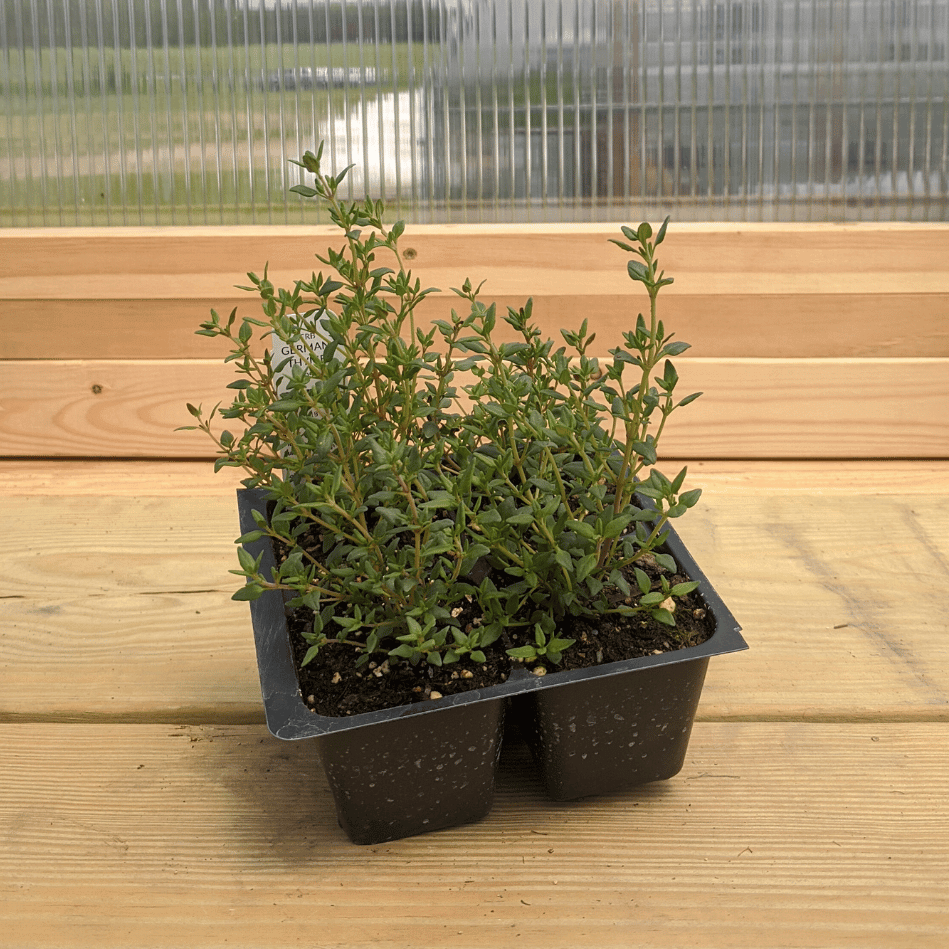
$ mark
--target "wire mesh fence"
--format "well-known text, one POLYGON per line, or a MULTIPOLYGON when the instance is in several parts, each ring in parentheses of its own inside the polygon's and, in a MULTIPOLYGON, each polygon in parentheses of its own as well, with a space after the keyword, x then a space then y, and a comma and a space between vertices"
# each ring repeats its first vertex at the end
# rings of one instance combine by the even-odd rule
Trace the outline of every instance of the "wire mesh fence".
POLYGON ((0 225, 297 223, 319 220, 317 211, 287 190, 301 179, 291 159, 325 141, 326 164, 336 170, 351 165, 350 194, 384 196, 400 215, 412 221, 584 221, 673 215, 680 220, 948 220, 949 207, 949 0, 346 0, 2 0, 0 38, 0 225))

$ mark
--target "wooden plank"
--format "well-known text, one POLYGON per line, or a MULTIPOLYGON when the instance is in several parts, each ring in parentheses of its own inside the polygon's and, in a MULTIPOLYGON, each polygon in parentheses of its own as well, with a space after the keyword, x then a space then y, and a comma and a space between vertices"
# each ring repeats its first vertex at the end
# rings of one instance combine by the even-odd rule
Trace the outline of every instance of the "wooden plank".
POLYGON ((949 447, 949 359, 823 360, 727 360, 681 359, 677 365, 683 392, 700 390, 706 394, 673 419, 662 447, 667 457, 772 458, 947 457, 949 447))
MULTIPOLYGON (((894 288, 894 272, 872 273, 788 271, 774 267, 763 267, 753 272, 723 270, 721 265, 715 270, 699 271, 690 266, 677 276, 663 257, 661 268, 674 278, 674 283, 663 290, 664 297, 708 295, 708 299, 739 298, 746 295, 763 298, 774 295, 817 296, 841 298, 859 293, 871 296, 898 292, 942 295, 949 287, 949 274, 945 269, 937 271, 900 271, 903 281, 894 288)), ((602 248, 599 269, 579 272, 565 271, 552 263, 512 268, 505 263, 488 265, 490 272, 497 273, 498 293, 532 294, 532 284, 540 280, 540 288, 555 295, 573 294, 579 299, 619 296, 627 300, 638 295, 644 300, 648 299, 644 291, 628 278, 625 263, 632 255, 624 251, 616 260, 604 259, 611 247, 602 248)), ((458 272, 432 268, 424 273, 449 277, 458 272)))
MULTIPOLYGON (((803 494, 814 497, 863 496, 868 497, 893 496, 897 485, 912 494, 946 495, 949 491, 949 462, 888 459, 816 461, 802 460, 762 461, 758 460, 726 461, 698 460, 688 466, 691 479, 716 496, 795 495, 803 494)), ((63 465, 68 469, 71 463, 67 462, 63 465)))
MULTIPOLYGON (((682 225, 669 229, 661 263, 677 281, 664 291, 663 315, 703 357, 929 357, 949 355, 949 269, 949 225, 682 225), (912 325, 892 316, 912 307, 912 325)), ((335 238, 329 228, 196 228, 32 229, 0 231, 5 272, 0 277, 0 338, 5 358, 202 358, 208 354, 207 342, 192 334, 212 306, 226 313, 239 303, 254 312, 253 298, 233 290, 269 260, 273 279, 286 283, 320 268, 312 253, 335 238)), ((471 275, 501 307, 519 306, 533 294, 537 319, 553 335, 588 318, 603 347, 645 307, 645 295, 626 278, 623 252, 606 242, 619 234, 618 225, 430 225, 410 228, 411 267, 426 285, 443 288, 423 306, 422 318, 444 317, 458 300, 449 290, 471 275)))
MULTIPOLYGON (((161 497, 200 497, 219 496, 231 499, 239 487, 242 473, 235 469, 225 468, 215 474, 209 461, 165 460, 138 460, 132 461, 57 459, 0 459, 0 494, 24 496, 161 497)), ((941 480, 942 465, 935 461, 926 469, 934 472, 938 484, 941 480)))
MULTIPOLYGON (((228 586, 208 591, 105 593, 68 597, 0 596, 4 630, 0 643, 0 666, 5 684, 0 702, 0 722, 38 721, 69 722, 263 723, 264 719, 250 616, 246 605, 230 600, 234 578, 228 577, 228 586)), ((70 576, 63 585, 72 586, 75 578, 70 576)))
MULTIPOLYGON (((703 500, 677 527, 696 559, 743 626, 751 650, 711 662, 700 711, 702 719, 949 720, 949 611, 943 594, 949 583, 949 470, 946 465, 875 467, 797 466, 797 479, 775 464, 705 473, 705 465, 691 464, 689 484, 704 488, 703 500)), ((74 474, 62 497, 57 494, 58 477, 37 478, 31 490, 16 489, 28 474, 0 478, 0 516, 11 541, 0 584, 2 610, 0 720, 181 721, 189 715, 202 722, 260 721, 260 700, 247 610, 228 599, 239 581, 227 571, 236 566, 233 542, 238 533, 232 483, 206 490, 208 465, 181 484, 159 483, 153 492, 135 464, 91 467, 101 497, 88 493, 89 482, 74 474)), ((70 471, 62 461, 52 471, 70 471)))
MULTIPOLYGON (((949 457, 949 359, 823 360, 681 359, 677 361, 683 394, 701 389, 706 394, 677 416, 664 438, 665 457, 718 458, 877 457, 949 457)), ((0 387, 0 453, 7 456, 209 457, 209 442, 199 433, 174 432, 175 427, 191 423, 185 402, 212 404, 230 398, 225 385, 234 378, 230 367, 218 362, 190 360, 78 361, 12 361, 4 364, 0 387)))
POLYGON ((0 597, 48 597, 57 593, 68 597, 139 594, 193 593, 233 589, 233 541, 239 534, 235 496, 207 499, 196 496, 186 498, 110 496, 104 485, 102 497, 52 497, 32 496, 0 498, 8 536, 17 537, 19 550, 8 557, 9 569, 0 576, 0 597))
MULTIPOLYGON (((679 292, 663 294, 661 318, 702 357, 949 357, 949 289, 945 293, 856 291, 845 293, 714 293, 707 287, 682 278, 679 292), (893 318, 911 308, 912 322, 893 318)), ((0 355, 10 359, 90 359, 209 358, 220 346, 194 334, 212 308, 225 315, 237 306, 241 315, 255 316, 259 311, 253 298, 222 292, 208 298, 158 299, 6 300, 0 314, 0 355)), ((598 355, 605 355, 623 330, 630 328, 648 303, 631 288, 608 295, 577 293, 551 294, 545 273, 524 286, 522 292, 501 293, 486 286, 486 300, 497 302, 500 312, 522 306, 529 295, 534 297, 534 319, 543 332, 560 341, 559 328, 575 329, 587 318, 598 355)), ((443 294, 425 301, 419 311, 420 319, 447 319, 460 302, 454 296, 443 294)), ((503 326, 498 339, 514 339, 503 326)))
MULTIPOLYGON (((212 272, 243 277, 242 261, 270 262, 274 270, 310 271, 318 248, 343 244, 337 229, 328 225, 63 228, 0 228, 5 278, 30 278, 43 275, 202 274, 212 272)), ((757 272, 768 259, 781 258, 784 272, 836 273, 935 272, 944 271, 949 225, 942 223, 699 223, 671 221, 662 252, 667 268, 688 268, 701 272, 757 272)), ((438 262, 447 267, 468 267, 473 261, 508 262, 509 267, 531 267, 549 257, 562 259, 569 268, 582 272, 602 268, 604 242, 621 235, 618 223, 409 224, 400 246, 413 252, 412 267, 438 262)))
POLYGON ((0 832, 0 947, 52 949, 307 945, 401 949, 410 945, 464 949, 513 945, 528 947, 611 947, 723 949, 942 949, 949 926, 949 872, 947 725, 699 724, 683 772, 670 781, 599 799, 556 805, 543 798, 526 752, 513 748, 504 755, 495 806, 488 818, 474 825, 370 848, 349 845, 336 825, 327 788, 306 743, 279 743, 257 728, 20 725, 0 727, 0 832))
POLYGON ((949 645, 943 631, 949 627, 949 609, 941 593, 949 586, 949 508, 945 496, 901 490, 893 495, 862 496, 770 493, 753 495, 708 491, 698 506, 678 526, 682 538, 740 622, 751 650, 710 664, 702 714, 717 719, 774 718, 864 720, 910 717, 949 721, 949 645))
MULTIPOLYGON (((790 294, 841 297, 863 292, 869 296, 891 293, 895 297, 899 291, 942 295, 949 287, 949 272, 901 270, 905 285, 893 289, 894 273, 792 272, 764 269, 756 272, 724 271, 720 269, 704 272, 689 269, 681 277, 669 270, 676 282, 663 291, 663 296, 695 295, 704 291, 711 298, 751 295, 761 297, 790 294)), ((239 287, 222 283, 221 274, 176 274, 171 284, 167 274, 141 274, 132 272, 109 275, 107 285, 102 275, 91 273, 46 278, 42 295, 37 294, 36 277, 0 277, 0 294, 5 299, 47 303, 55 301, 218 300, 223 292, 238 302, 256 301, 255 293, 232 293, 239 287)), ((600 301, 603 297, 648 298, 627 276, 624 260, 632 256, 625 252, 616 254, 615 260, 603 259, 604 246, 597 268, 577 271, 558 266, 561 261, 543 260, 515 267, 507 260, 483 262, 487 293, 533 295, 532 284, 544 294, 600 301)), ((411 268, 418 276, 441 283, 437 291, 449 300, 453 297, 448 286, 469 275, 474 281, 480 274, 469 269, 481 262, 465 260, 469 270, 450 269, 443 264, 411 268)), ((288 286, 301 277, 309 280, 312 272, 269 269, 269 278, 274 284, 288 286)), ((231 275, 238 285, 250 283, 244 274, 231 275)), ((264 266, 247 268, 262 274, 264 266)))

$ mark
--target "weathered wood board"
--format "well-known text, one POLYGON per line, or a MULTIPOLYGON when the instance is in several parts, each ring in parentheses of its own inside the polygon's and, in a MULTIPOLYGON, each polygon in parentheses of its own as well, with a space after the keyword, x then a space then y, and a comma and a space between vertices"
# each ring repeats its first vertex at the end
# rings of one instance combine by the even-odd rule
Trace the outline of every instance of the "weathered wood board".
MULTIPOLYGON (((235 472, 211 473, 211 465, 142 463, 50 464, 32 468, 25 462, 0 462, 0 515, 12 542, 0 581, 0 607, 4 620, 0 664, 5 672, 0 701, 0 720, 261 722, 262 718, 247 605, 229 601, 239 580, 227 571, 236 567, 235 472)), ((798 463, 690 464, 690 483, 704 488, 702 501, 679 526, 684 540, 744 628, 751 650, 711 662, 699 715, 703 719, 886 720, 949 720, 949 616, 943 593, 949 586, 949 463, 885 466, 868 462, 837 466, 798 463)))
POLYGON ((543 797, 527 753, 517 747, 504 754, 495 808, 479 824, 369 848, 352 846, 336 825, 330 797, 307 744, 279 742, 259 727, 18 724, 0 727, 0 946, 9 949, 86 949, 300 945, 354 949, 525 947, 648 949, 845 949, 943 949, 949 926, 948 724, 697 723, 685 769, 673 780, 598 799, 553 805, 543 797))
MULTIPOLYGON (((659 260, 676 282, 662 292, 667 322, 704 357, 929 357, 949 355, 949 224, 681 224, 671 223, 659 260)), ((0 312, 0 355, 6 358, 206 358, 209 343, 193 334, 212 306, 226 313, 237 304, 253 314, 255 297, 235 288, 248 285, 247 271, 262 273, 265 263, 275 284, 284 286, 323 268, 314 255, 341 243, 331 227, 253 227, 0 229, 0 298, 10 302, 0 312)), ((646 304, 645 292, 625 275, 626 253, 608 242, 623 235, 615 224, 543 224, 535 225, 410 225, 403 239, 406 261, 425 286, 440 289, 423 304, 423 318, 443 317, 460 302, 451 290, 469 277, 503 308, 521 306, 530 295, 540 326, 557 337, 559 327, 575 328, 585 317, 604 343, 620 327, 627 328, 646 304)))
MULTIPOLYGON (((677 414, 663 435, 662 450, 665 457, 718 458, 782 458, 949 457, 949 359, 832 360, 680 358, 677 362, 682 396, 701 390, 703 396, 677 414)), ((234 394, 225 387, 236 378, 230 367, 217 362, 192 360, 142 360, 38 361, 22 360, 0 364, 0 455, 15 456, 162 458, 211 457, 215 447, 201 432, 178 432, 175 428, 193 423, 185 404, 230 404, 234 394)))
MULTIPOLYGON (((276 277, 308 274, 327 228, 55 229, 0 232, 0 521, 9 536, 0 588, 0 949, 309 945, 340 949, 497 946, 670 949, 941 949, 949 943, 949 611, 949 225, 739 225, 671 226, 661 261, 677 282, 665 291, 664 317, 695 349, 677 360, 683 390, 707 393, 680 415, 663 448, 666 470, 688 459, 691 483, 704 489, 703 501, 679 527, 683 538, 743 626, 750 650, 712 661, 684 771, 671 781, 586 802, 548 803, 523 748, 505 749, 494 811, 480 824, 368 849, 346 843, 310 745, 273 740, 264 729, 247 605, 233 602, 236 471, 211 472, 209 444, 173 428, 190 422, 184 402, 217 403, 230 376, 194 328, 210 309, 254 302, 231 287, 269 259, 276 277)), ((624 274, 613 225, 412 228, 413 265, 423 280, 444 290, 427 304, 428 317, 446 313, 464 276, 488 277, 487 292, 505 306, 535 296, 535 314, 550 334, 588 317, 602 356, 644 303, 624 274)))

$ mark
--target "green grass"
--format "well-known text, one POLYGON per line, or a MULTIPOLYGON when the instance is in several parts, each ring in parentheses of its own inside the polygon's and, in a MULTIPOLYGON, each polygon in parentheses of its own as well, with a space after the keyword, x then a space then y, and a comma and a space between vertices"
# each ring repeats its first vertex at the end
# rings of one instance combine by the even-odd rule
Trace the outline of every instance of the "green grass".
MULTIPOLYGON (((94 175, 34 181, 30 186, 11 187, 8 182, 0 181, 0 227, 49 226, 153 225, 328 223, 328 219, 313 203, 287 192, 296 179, 281 181, 276 172, 267 176, 263 170, 227 167, 219 177, 217 167, 207 166, 205 172, 176 170, 159 174, 147 172, 128 175, 124 181, 117 175, 94 175)), ((400 214, 398 202, 392 198, 386 200, 392 215, 400 214)))
POLYGON ((13 52, 0 68, 0 224, 201 223, 237 223, 250 220, 305 218, 294 195, 285 203, 279 176, 282 142, 289 158, 298 157, 297 150, 316 147, 320 126, 346 115, 358 99, 359 89, 269 91, 265 82, 271 71, 297 67, 368 67, 377 70, 376 81, 366 93, 390 94, 410 88, 410 78, 420 81, 424 64, 421 44, 398 44, 380 49, 380 61, 353 43, 300 47, 272 44, 243 50, 196 48, 145 51, 83 48, 13 52), (105 173, 105 156, 111 156, 112 171, 105 173), (264 143, 270 148, 270 161, 264 161, 264 143))
POLYGON ((246 72, 252 79, 274 70, 298 67, 365 67, 379 70, 378 81, 389 91, 407 86, 412 70, 420 72, 424 66, 424 52, 421 44, 400 43, 381 47, 377 64, 374 47, 370 52, 355 43, 302 45, 272 44, 242 48, 220 47, 184 47, 124 49, 85 47, 12 50, 7 54, 1 71, 0 93, 15 103, 22 100, 25 91, 29 99, 37 95, 66 97, 70 80, 78 95, 96 95, 123 87, 129 92, 137 77, 147 76, 157 82, 156 89, 169 80, 172 87, 179 89, 185 76, 189 86, 233 74, 242 80, 246 72))

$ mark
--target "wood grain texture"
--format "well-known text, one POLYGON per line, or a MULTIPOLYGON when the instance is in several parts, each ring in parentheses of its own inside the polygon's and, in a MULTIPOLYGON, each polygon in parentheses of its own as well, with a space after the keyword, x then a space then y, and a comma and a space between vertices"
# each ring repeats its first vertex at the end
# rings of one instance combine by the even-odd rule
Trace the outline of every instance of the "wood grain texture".
MULTIPOLYGON (((747 719, 949 721, 949 613, 943 593, 949 586, 949 467, 931 464, 917 479, 911 467, 799 465, 795 481, 782 464, 757 464, 738 471, 723 465, 692 463, 688 482, 705 490, 701 502, 677 527, 692 553, 742 625, 751 650, 711 662, 699 714, 705 720, 747 719), (896 478, 904 485, 900 494, 891 493, 896 478)), ((20 462, 0 466, 0 516, 12 541, 0 583, 2 614, 0 720, 149 721, 224 723, 262 720, 247 607, 229 600, 239 580, 227 571, 236 566, 233 542, 238 533, 232 484, 221 487, 190 463, 182 466, 190 481, 147 487, 147 473, 156 466, 134 463, 91 466, 85 479, 74 473, 60 498, 55 472, 71 469, 66 462, 38 466, 33 480, 20 462)))
MULTIPOLYGON (((274 269, 311 270, 317 249, 342 244, 337 228, 327 225, 58 228, 0 228, 5 279, 31 278, 38 274, 67 276, 140 274, 179 275, 218 273, 243 277, 241 260, 269 261, 274 269)), ((782 258, 786 272, 836 273, 933 272, 944 270, 949 227, 942 223, 709 223, 671 222, 662 249, 669 268, 687 266, 699 272, 761 272, 764 258, 782 258)), ((444 224, 410 225, 401 241, 402 248, 415 250, 412 266, 467 267, 472 261, 502 262, 513 268, 534 266, 548 254, 580 272, 602 268, 605 241, 621 236, 619 223, 532 223, 524 224, 444 224)))
POLYGON ((307 743, 278 743, 260 727, 7 725, 0 727, 0 946, 10 949, 85 949, 296 945, 396 949, 412 945, 461 949, 502 946, 664 949, 761 949, 943 949, 949 925, 949 822, 947 725, 698 724, 683 773, 670 781, 599 799, 563 804, 546 802, 523 749, 505 753, 493 812, 479 824, 369 848, 350 846, 336 826, 328 793, 307 743))
MULTIPOLYGON (((481 824, 368 849, 350 846, 336 826, 326 786, 308 743, 280 743, 265 734, 246 604, 232 602, 237 473, 211 474, 207 444, 171 430, 189 422, 184 401, 218 402, 230 377, 194 329, 212 305, 226 310, 242 299, 232 287, 268 259, 276 277, 309 274, 326 228, 51 229, 0 232, 0 516, 9 538, 0 585, 0 947, 40 949, 307 945, 339 949, 510 946, 669 949, 943 949, 949 938, 949 757, 949 612, 949 459, 949 443, 949 225, 673 225, 661 261, 677 282, 665 292, 664 317, 700 358, 677 360, 684 391, 707 391, 670 432, 665 455, 690 459, 690 483, 705 488, 702 503, 680 527, 684 540, 742 624, 751 649, 712 661, 685 770, 670 782, 580 803, 547 803, 523 748, 505 749, 495 809, 481 824)), ((471 273, 504 306, 535 294, 537 317, 551 335, 588 317, 604 353, 644 302, 624 276, 612 225, 410 228, 413 265, 426 284, 450 288, 471 273)), ((431 300, 429 315, 442 314, 453 301, 447 290, 431 300)))
MULTIPOLYGON (((245 256, 271 255, 299 267, 312 261, 314 245, 340 242, 337 228, 326 224, 308 225, 281 225, 152 227, 144 226, 0 228, 0 248, 4 249, 5 275, 23 277, 36 273, 39 260, 44 272, 67 274, 87 273, 90 255, 97 261, 95 271, 106 275, 134 272, 183 274, 232 268, 235 249, 245 256)), ((944 223, 899 222, 830 224, 826 223, 671 222, 663 247, 667 255, 674 251, 696 261, 698 269, 714 270, 724 254, 736 270, 758 270, 760 252, 783 253, 801 270, 805 261, 815 261, 819 270, 837 269, 827 263, 827 254, 838 255, 848 262, 848 270, 871 272, 894 267, 895 247, 924 270, 940 266, 940 241, 949 231, 944 223)), ((597 260, 603 241, 618 234, 620 223, 497 223, 411 224, 402 240, 405 246, 417 249, 419 259, 436 252, 450 262, 487 256, 486 247, 502 247, 514 262, 530 261, 536 256, 530 246, 539 241, 568 250, 580 270, 597 260)))
POLYGON ((351 846, 336 825, 329 793, 309 743, 273 740, 263 727, 246 605, 231 602, 235 476, 192 461, 0 461, 0 518, 10 538, 0 592, 0 948, 85 949, 301 945, 353 949, 524 947, 582 949, 944 949, 949 928, 949 757, 949 621, 942 593, 949 585, 949 461, 721 462, 690 461, 690 483, 704 488, 702 503, 679 528, 696 557, 743 624, 750 651, 712 661, 684 771, 668 782, 567 805, 547 802, 524 748, 505 749, 493 813, 475 825, 369 848, 351 846))
POLYGON ((125 594, 156 594, 231 589, 234 581, 227 571, 233 566, 234 538, 240 533, 234 497, 200 498, 129 497, 104 495, 100 497, 3 497, 0 501, 7 536, 16 537, 19 550, 6 556, 8 568, 0 578, 0 596, 49 598, 51 594, 86 596, 125 594))
MULTIPOLYGON (((662 251, 661 264, 677 281, 663 292, 663 318, 704 357, 932 357, 949 355, 949 225, 685 225, 671 226, 662 251)), ((237 304, 254 313, 253 297, 234 289, 269 262, 273 281, 287 285, 321 267, 313 255, 338 239, 327 227, 27 229, 0 231, 0 298, 9 301, 0 311, 0 357, 21 359, 202 358, 209 354, 208 342, 193 334, 212 306, 226 313, 237 304)), ((403 246, 415 253, 410 265, 426 286, 442 288, 419 311, 423 318, 445 317, 458 300, 449 290, 469 276, 503 307, 522 305, 527 296, 535 297, 535 316, 544 330, 553 335, 588 318, 605 353, 608 339, 630 326, 647 298, 625 275, 625 254, 607 242, 619 235, 619 225, 430 225, 411 227, 403 246)))
POLYGON ((4 630, 0 643, 0 665, 5 684, 0 701, 0 722, 67 722, 260 723, 264 722, 252 628, 248 606, 229 599, 235 583, 218 590, 145 593, 78 595, 71 598, 25 596, 0 600, 4 630))
MULTIPOLYGON (((27 496, 63 496, 162 497, 225 496, 231 499, 240 486, 241 472, 227 467, 216 473, 207 460, 121 460, 89 459, 78 462, 74 459, 22 459, 0 458, 0 493, 27 496)), ((937 484, 941 482, 942 463, 934 462, 927 468, 935 474, 937 484)))
POLYGON ((702 715, 718 718, 770 718, 787 716, 799 719, 898 719, 905 716, 949 720, 949 611, 942 594, 949 586, 949 508, 944 497, 910 493, 876 498, 777 493, 752 497, 706 491, 700 505, 679 526, 681 537, 742 625, 750 651, 710 664, 702 715))
MULTIPOLYGON (((790 286, 783 292, 734 293, 736 274, 720 292, 684 274, 661 298, 661 316, 679 338, 692 344, 694 353, 706 357, 943 357, 949 355, 949 292, 867 292, 866 286, 843 293, 802 293, 790 286)), ((100 299, 6 300, 0 312, 0 357, 12 359, 102 359, 207 358, 225 353, 220 344, 194 334, 213 308, 224 316, 237 306, 239 315, 256 317, 260 310, 252 297, 223 290, 215 294, 164 300, 154 279, 140 282, 137 289, 145 298, 100 299)), ((597 339, 592 348, 602 356, 649 304, 630 284, 611 294, 592 295, 575 286, 555 295, 550 284, 553 275, 542 274, 516 289, 501 292, 492 281, 485 285, 486 302, 496 301, 501 314, 533 297, 535 324, 559 342, 561 328, 576 329, 585 318, 597 339)), ((460 302, 448 292, 426 299, 419 310, 419 320, 447 319, 460 302)), ((459 286, 465 278, 434 276, 426 285, 459 286)), ((497 339, 513 340, 513 332, 501 325, 497 339)))
MULTIPOLYGON (((665 457, 793 458, 798 457, 949 457, 949 359, 765 360, 683 358, 677 361, 682 394, 700 390, 706 394, 679 414, 663 438, 665 457)), ((12 361, 4 364, 0 387, 0 454, 7 456, 209 457, 214 448, 200 432, 175 432, 175 428, 193 421, 185 410, 186 401, 210 407, 231 397, 225 385, 234 378, 229 365, 193 360, 75 361, 12 361)))

